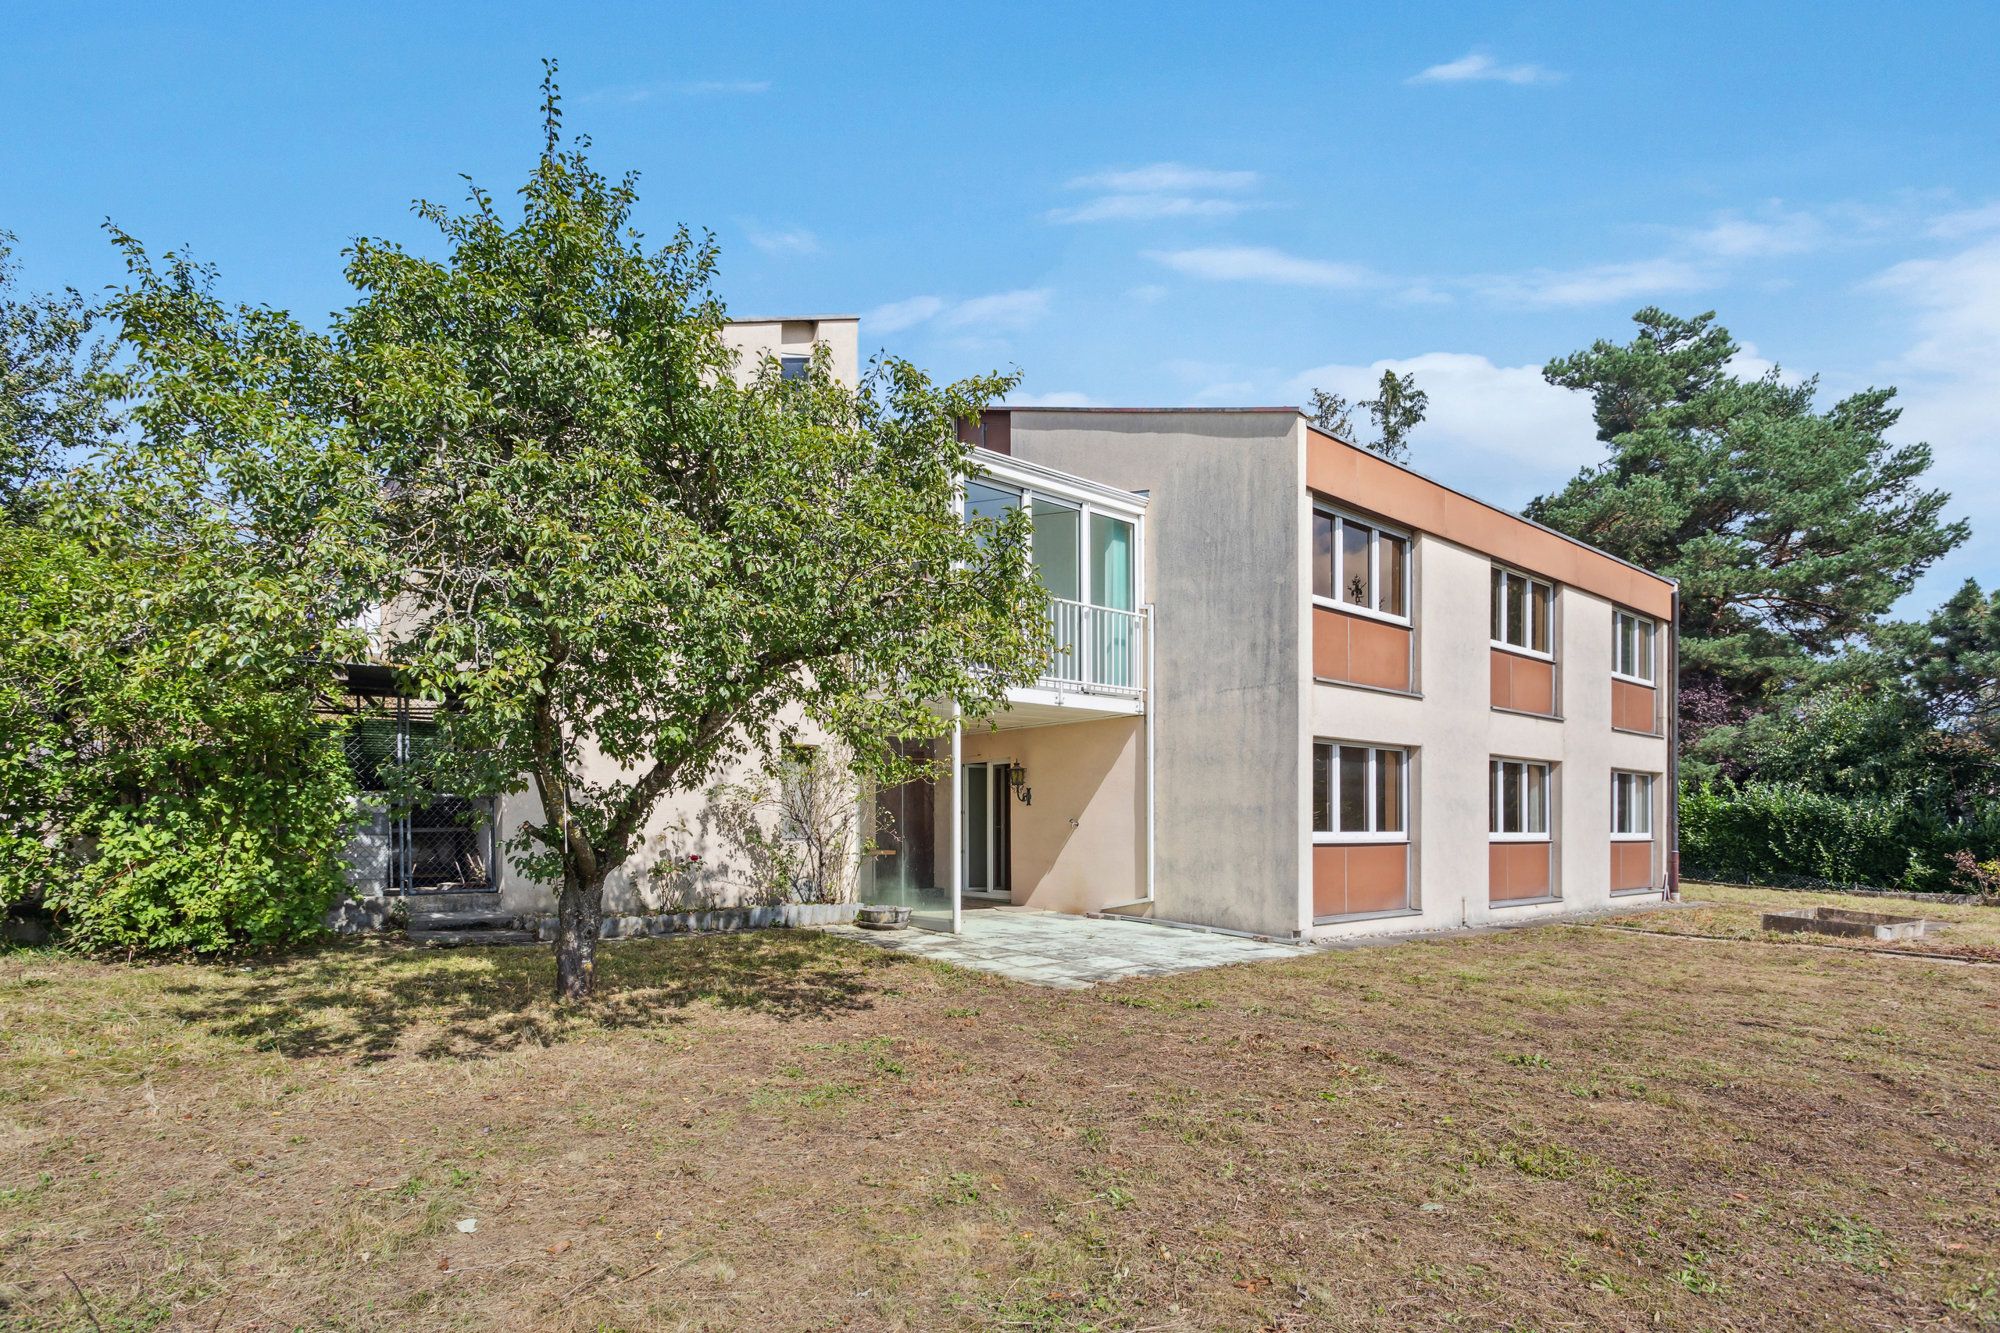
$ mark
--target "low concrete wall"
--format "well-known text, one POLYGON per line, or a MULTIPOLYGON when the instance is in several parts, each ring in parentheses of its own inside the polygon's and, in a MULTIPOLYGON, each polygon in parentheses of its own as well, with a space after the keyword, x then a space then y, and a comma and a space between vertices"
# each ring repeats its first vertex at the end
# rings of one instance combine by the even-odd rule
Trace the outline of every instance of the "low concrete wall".
MULTIPOLYGON (((861 904, 851 902, 826 904, 785 904, 770 906, 727 908, 681 913, 607 914, 600 924, 601 939, 649 938, 686 933, 721 933, 755 929, 801 927, 847 923, 853 920, 861 904)), ((539 914, 529 923, 540 941, 554 940, 558 928, 555 914, 539 914)))

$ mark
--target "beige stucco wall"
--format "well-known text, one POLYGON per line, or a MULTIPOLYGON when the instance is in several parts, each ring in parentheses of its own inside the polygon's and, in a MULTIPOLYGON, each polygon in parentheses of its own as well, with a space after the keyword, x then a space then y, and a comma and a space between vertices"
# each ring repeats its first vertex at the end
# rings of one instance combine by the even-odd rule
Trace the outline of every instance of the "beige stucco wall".
POLYGON ((811 316, 787 318, 732 320, 723 329, 724 340, 741 354, 740 371, 751 372, 762 358, 811 354, 815 343, 823 343, 829 350, 833 373, 840 382, 851 386, 859 382, 858 319, 852 316, 811 316))
MULTIPOLYGON (((715 906, 746 902, 755 889, 746 863, 716 827, 714 793, 717 785, 758 782, 766 770, 762 750, 741 756, 693 791, 668 794, 657 806, 634 853, 606 878, 605 909, 611 912, 656 911, 668 906, 668 889, 654 872, 691 854, 700 856, 699 870, 687 884, 715 906)), ((518 912, 553 910, 553 886, 523 876, 506 851, 509 842, 524 824, 541 819, 541 803, 531 788, 500 797, 497 813, 501 909, 518 912)), ((780 719, 780 729, 789 729, 801 744, 827 744, 826 737, 792 709, 780 719)), ((598 755, 584 764, 585 777, 592 782, 630 781, 634 777, 598 755)))
POLYGON ((1137 899, 1144 893, 1144 738, 1142 718, 1112 719, 1001 731, 967 728, 963 738, 963 762, 1009 762, 1024 769, 1033 804, 1024 805, 1010 795, 1013 903, 1064 912, 1083 912, 1137 899))
MULTIPOLYGON (((1491 560, 1482 553, 1420 534, 1415 553, 1418 698, 1323 683, 1309 683, 1307 759, 1313 739, 1350 740, 1410 748, 1413 867, 1418 915, 1311 926, 1311 866, 1300 876, 1298 917, 1317 937, 1517 921, 1603 908, 1612 902, 1609 890, 1611 772, 1620 769, 1653 773, 1656 864, 1665 829, 1667 740, 1611 730, 1612 603, 1569 586, 1557 593, 1558 721, 1499 711, 1491 707, 1489 612, 1491 560), (1548 760, 1554 768, 1555 903, 1488 907, 1488 763, 1493 756, 1548 760)), ((1303 837, 1310 842, 1310 811, 1302 812, 1303 837)), ((1312 614, 1307 584, 1300 617, 1312 614)), ((1300 523, 1309 523, 1310 501, 1301 508, 1300 523)), ((1301 669, 1310 682, 1310 660, 1301 669)))

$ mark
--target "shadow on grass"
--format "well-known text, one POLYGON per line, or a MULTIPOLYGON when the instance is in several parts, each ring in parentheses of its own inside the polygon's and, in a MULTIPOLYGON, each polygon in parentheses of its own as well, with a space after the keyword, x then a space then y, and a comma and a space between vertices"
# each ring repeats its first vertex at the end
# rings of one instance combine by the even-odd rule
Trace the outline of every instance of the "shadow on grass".
POLYGON ((604 943, 597 953, 596 997, 587 1006, 559 1006, 552 999, 556 963, 546 948, 506 947, 435 950, 379 942, 336 944, 254 969, 208 974, 202 982, 171 986, 181 1021, 291 1057, 346 1056, 378 1061, 398 1054, 426 1058, 478 1058, 528 1046, 550 1046, 589 1032, 688 1024, 687 1007, 701 1003, 793 1021, 870 1007, 885 985, 884 970, 905 965, 898 957, 807 930, 767 930, 737 934, 604 943))

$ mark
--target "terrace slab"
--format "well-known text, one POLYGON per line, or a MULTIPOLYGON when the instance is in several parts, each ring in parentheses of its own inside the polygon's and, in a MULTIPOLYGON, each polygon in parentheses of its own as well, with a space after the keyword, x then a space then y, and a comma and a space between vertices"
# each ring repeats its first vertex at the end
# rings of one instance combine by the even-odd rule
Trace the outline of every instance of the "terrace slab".
POLYGON ((847 925, 823 928, 880 947, 1000 975, 1019 982, 1061 989, 1084 989, 1101 982, 1182 972, 1229 964, 1300 957, 1299 947, 1227 935, 1202 933, 1129 921, 1110 921, 1019 907, 998 907, 965 912, 960 935, 914 930, 864 932, 847 925))

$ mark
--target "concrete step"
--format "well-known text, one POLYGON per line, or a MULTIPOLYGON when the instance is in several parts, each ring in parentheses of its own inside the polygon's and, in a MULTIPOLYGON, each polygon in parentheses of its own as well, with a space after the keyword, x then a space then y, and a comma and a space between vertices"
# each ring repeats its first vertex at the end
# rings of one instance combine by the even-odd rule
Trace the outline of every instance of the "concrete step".
POLYGON ((518 926, 518 917, 514 914, 492 910, 478 911, 467 910, 453 911, 425 910, 412 908, 407 920, 408 929, 449 929, 514 928, 518 926))
POLYGON ((411 942, 430 947, 455 947, 532 944, 536 942, 534 934, 529 931, 515 928, 451 929, 422 929, 412 928, 406 934, 411 942))
POLYGON ((412 915, 428 912, 491 911, 498 910, 500 895, 495 889, 474 891, 410 892, 401 895, 402 900, 412 915))

